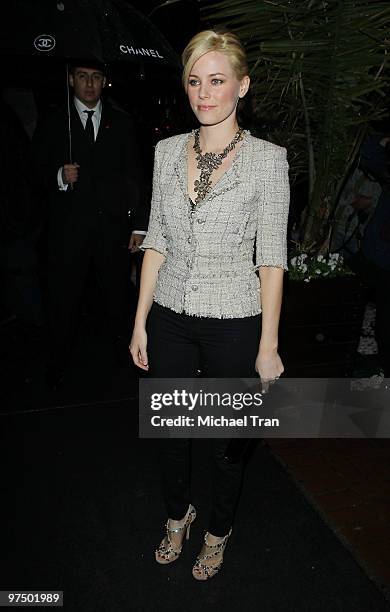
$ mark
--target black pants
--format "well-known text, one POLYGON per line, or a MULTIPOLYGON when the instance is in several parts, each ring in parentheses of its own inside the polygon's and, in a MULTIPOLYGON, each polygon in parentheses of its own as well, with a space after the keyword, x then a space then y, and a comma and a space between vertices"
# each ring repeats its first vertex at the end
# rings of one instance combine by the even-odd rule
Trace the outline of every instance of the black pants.
POLYGON ((113 337, 124 334, 127 327, 126 299, 128 262, 128 229, 126 224, 102 214, 91 211, 90 216, 53 219, 49 229, 49 319, 50 341, 50 362, 61 365, 67 361, 70 353, 75 326, 82 296, 91 262, 95 269, 98 281, 104 295, 109 331, 113 337))
MULTIPOLYGON (((233 378, 237 377, 248 378, 257 376, 254 367, 259 345, 260 333, 260 316, 230 319, 205 318, 180 314, 154 303, 150 312, 147 325, 149 370, 151 376, 157 378, 191 378, 195 376, 198 369, 202 369, 202 375, 206 377, 233 378)), ((212 439, 213 455, 210 467, 212 482, 211 514, 209 520, 208 531, 219 538, 227 534, 232 525, 241 490, 244 466, 243 461, 231 465, 223 458, 229 439, 212 439)), ((161 439, 161 460, 163 495, 167 511, 168 517, 174 520, 182 519, 186 513, 191 500, 190 481, 190 439, 161 439)))

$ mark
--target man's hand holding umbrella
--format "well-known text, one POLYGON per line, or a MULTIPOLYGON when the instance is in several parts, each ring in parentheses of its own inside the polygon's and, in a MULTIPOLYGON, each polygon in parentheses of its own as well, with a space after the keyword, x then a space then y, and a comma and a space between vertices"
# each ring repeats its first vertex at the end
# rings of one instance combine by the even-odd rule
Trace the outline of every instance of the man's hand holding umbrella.
POLYGON ((64 164, 63 168, 62 169, 62 179, 64 184, 74 184, 78 179, 78 169, 80 168, 79 164, 75 162, 76 163, 70 164, 64 164))

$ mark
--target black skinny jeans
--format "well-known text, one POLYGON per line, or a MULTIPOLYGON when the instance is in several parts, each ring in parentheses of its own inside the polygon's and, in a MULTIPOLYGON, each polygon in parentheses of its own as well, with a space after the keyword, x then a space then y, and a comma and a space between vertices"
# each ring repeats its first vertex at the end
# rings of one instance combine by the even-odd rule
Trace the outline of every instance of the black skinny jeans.
MULTIPOLYGON (((249 378, 258 376, 254 368, 259 345, 260 333, 260 315, 242 318, 221 319, 192 316, 177 313, 154 302, 149 315, 147 324, 149 371, 151 376, 157 378, 194 378, 199 368, 204 376, 214 378, 249 378)), ((244 462, 231 464, 223 458, 229 439, 213 439, 214 453, 211 467, 212 487, 212 502, 208 528, 209 532, 218 537, 226 535, 232 525, 242 485, 244 462)), ((174 520, 181 520, 186 513, 191 500, 190 483, 190 439, 160 439, 163 495, 168 517, 174 520)))

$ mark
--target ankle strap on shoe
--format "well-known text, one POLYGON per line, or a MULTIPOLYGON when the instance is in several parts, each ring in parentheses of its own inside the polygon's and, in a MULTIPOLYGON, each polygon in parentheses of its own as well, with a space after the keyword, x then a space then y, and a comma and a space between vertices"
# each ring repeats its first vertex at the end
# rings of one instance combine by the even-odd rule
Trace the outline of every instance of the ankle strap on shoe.
POLYGON ((204 538, 204 542, 207 547, 212 548, 220 548, 224 545, 231 534, 232 533, 232 529, 230 529, 228 534, 225 535, 221 541, 213 545, 208 544, 207 539, 208 534, 209 536, 209 532, 206 532, 204 538))
POLYGON ((184 524, 180 527, 174 528, 169 527, 169 521, 170 519, 167 520, 166 526, 167 532, 171 532, 178 533, 183 530, 187 527, 189 522, 192 522, 196 516, 196 512, 194 507, 190 504, 188 509, 187 512, 187 519, 186 519, 184 524))
POLYGON ((166 524, 166 530, 171 533, 178 533, 186 528, 188 520, 185 523, 182 527, 172 528, 169 527, 169 518, 166 524))

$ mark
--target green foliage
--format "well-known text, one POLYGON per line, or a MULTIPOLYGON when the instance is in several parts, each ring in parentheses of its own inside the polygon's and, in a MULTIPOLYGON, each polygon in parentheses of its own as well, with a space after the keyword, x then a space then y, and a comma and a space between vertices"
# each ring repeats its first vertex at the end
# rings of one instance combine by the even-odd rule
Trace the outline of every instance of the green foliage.
POLYGON ((325 256, 321 254, 317 255, 311 255, 306 253, 298 252, 289 259, 289 278, 293 280, 309 282, 311 280, 325 277, 330 278, 353 275, 353 272, 346 265, 341 254, 337 253, 330 253, 325 256))
POLYGON ((258 126, 266 121, 268 132, 256 134, 288 148, 292 183, 298 178, 308 180, 308 205, 305 216, 302 241, 305 249, 318 250, 327 238, 329 231, 329 220, 334 210, 344 182, 350 170, 370 122, 388 115, 388 100, 385 95, 389 79, 390 3, 362 0, 220 0, 215 2, 201 0, 202 15, 209 25, 235 32, 245 44, 249 60, 254 110, 258 126))

